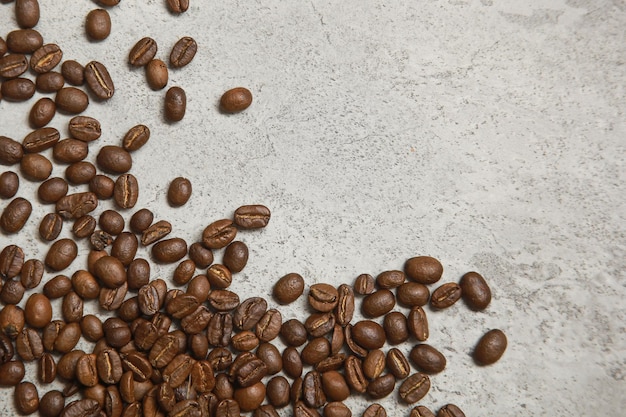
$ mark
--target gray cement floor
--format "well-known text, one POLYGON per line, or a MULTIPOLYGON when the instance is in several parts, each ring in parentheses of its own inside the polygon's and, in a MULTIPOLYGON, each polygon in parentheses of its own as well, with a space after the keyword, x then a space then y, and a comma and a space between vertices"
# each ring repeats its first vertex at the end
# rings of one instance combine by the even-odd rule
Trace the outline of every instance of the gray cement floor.
MULTIPOLYGON (((118 144, 128 128, 143 122, 153 131, 149 143, 132 157, 141 189, 138 207, 150 207, 158 218, 172 221, 175 235, 194 241, 210 221, 229 216, 241 204, 263 203, 272 210, 272 220, 266 230, 240 234, 251 250, 249 266, 236 277, 234 287, 243 297, 259 294, 270 298, 272 283, 288 272, 300 272, 308 283, 351 283, 357 275, 401 268, 407 258, 418 255, 436 256, 445 265, 444 281, 454 281, 471 269, 485 275, 495 296, 487 312, 473 313, 461 304, 441 312, 430 312, 431 342, 449 358, 446 371, 432 378, 432 390, 420 403, 436 409, 449 402, 458 404, 469 416, 596 415, 626 408, 626 311, 624 302, 626 279, 626 173, 624 161, 626 140, 626 5, 622 0, 444 1, 281 1, 213 2, 193 1, 189 12, 177 17, 167 13, 164 1, 124 2, 110 10, 114 30, 107 40, 93 44, 84 38, 84 17, 96 5, 91 2, 41 2, 42 18, 38 28, 47 42, 59 43, 68 59, 104 62, 118 88, 112 101, 92 104, 86 113, 102 121, 104 135, 91 149, 88 160, 94 160, 99 145, 118 144), (152 36, 159 44, 158 58, 166 60, 175 41, 185 35, 196 38, 200 50, 189 67, 171 71, 169 86, 178 85, 187 90, 188 112, 182 123, 165 124, 162 115, 163 92, 149 90, 143 72, 126 65, 128 51, 142 36, 152 36), (475 367, 469 355, 478 338, 490 328, 502 328, 509 337, 509 348, 500 362, 487 368, 475 367), (238 85, 251 89, 255 102, 243 114, 223 115, 215 108, 222 92, 238 85), (194 186, 192 200, 183 208, 169 208, 164 193, 171 178, 187 176, 194 186)), ((0 134, 20 140, 28 133, 27 115, 34 99, 27 103, 0 102, 0 134)), ((47 246, 36 237, 37 222, 51 207, 38 205, 20 237, 0 236, 0 248, 12 242, 23 246, 27 257, 43 257, 47 246)), ((11 3, 0 5, 0 37, 16 27, 11 3)), ((382 401, 392 416, 408 416, 409 409, 392 396, 382 401)), ((13 415, 12 389, 0 390, 0 415, 13 415)), ((284 318, 302 317, 305 299, 282 311, 284 318)), ((23 180, 19 195, 34 199, 37 185, 23 180)), ((360 397, 349 404, 358 417, 369 400, 360 397)), ((56 115, 51 124, 64 132, 69 116, 56 115)), ((174 266, 154 267, 152 275, 168 278, 174 266)), ((36 365, 28 364, 28 378, 35 379, 36 365)), ((52 175, 63 176, 63 167, 56 167, 52 175)), ((113 206, 107 201, 96 212, 113 206)), ((72 235, 67 224, 62 236, 72 235)))

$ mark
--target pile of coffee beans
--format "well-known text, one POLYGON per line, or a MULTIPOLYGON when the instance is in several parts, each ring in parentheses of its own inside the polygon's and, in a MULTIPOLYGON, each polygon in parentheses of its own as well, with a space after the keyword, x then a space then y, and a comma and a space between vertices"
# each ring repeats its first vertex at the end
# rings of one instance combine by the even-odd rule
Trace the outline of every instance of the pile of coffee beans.
MULTIPOLYGON (((297 417, 345 417, 353 415, 346 401, 360 395, 372 402, 362 415, 368 417, 386 417, 386 410, 376 400, 395 394, 411 417, 436 416, 427 406, 415 404, 423 400, 448 364, 442 348, 426 344, 432 327, 425 309, 446 310, 462 299, 470 310, 483 311, 491 302, 491 288, 478 272, 468 272, 457 282, 446 282, 432 289, 443 277, 443 265, 433 257, 417 256, 405 261, 403 269, 359 275, 351 285, 307 284, 299 273, 290 273, 275 281, 270 301, 261 297, 239 298, 236 277, 248 265, 249 247, 237 238, 239 231, 260 229, 269 225, 271 211, 262 204, 240 206, 231 215, 207 225, 196 242, 170 235, 176 228, 169 220, 156 218, 150 208, 135 208, 139 200, 141 175, 132 174, 133 155, 149 142, 151 129, 141 123, 129 129, 118 145, 98 145, 103 128, 96 118, 80 114, 88 108, 90 94, 99 101, 110 99, 116 90, 105 65, 95 60, 84 65, 72 60, 64 60, 60 46, 44 42, 43 36, 34 29, 40 18, 37 0, 15 0, 15 16, 20 27, 0 40, 0 91, 4 100, 25 101, 37 92, 56 95, 39 99, 33 106, 28 119, 34 130, 20 141, 0 135, 0 165, 19 168, 0 173, 0 198, 4 201, 0 217, 0 386, 14 389, 14 407, 23 416, 37 412, 44 417, 137 417, 236 417, 249 412, 256 417, 274 417, 285 411, 297 417), (21 239, 29 222, 38 222, 39 238, 48 245, 46 253, 27 253, 11 240, 17 234, 21 239), (284 317, 280 307, 294 302, 304 295, 310 310, 299 317, 284 317), (19 196, 21 180, 38 183, 36 200, 19 196), (150 270, 157 264, 177 265, 170 277, 154 278, 150 270), (74 116, 64 128, 67 134, 50 125, 57 111, 74 116), (36 365, 37 385, 25 380, 28 364, 36 365), (41 219, 31 218, 39 207, 50 207, 41 219), (150 249, 150 258, 137 256, 141 247, 150 249), (39 391, 54 382, 64 388, 39 391), (71 237, 60 237, 64 227, 70 227, 71 237), (52 177, 53 171, 64 168, 64 176, 52 177), (79 253, 88 253, 81 266, 79 253), (52 151, 52 161, 41 153, 52 151), (354 320, 357 310, 365 319, 354 320), (86 308, 98 314, 84 314, 86 308), (61 63, 61 72, 53 71, 61 63)), ((168 84, 168 65, 156 58, 157 41, 148 37, 139 40, 127 56, 131 65, 145 68, 149 87, 160 90, 168 84)), ((488 330, 475 346, 473 355, 477 366, 497 363, 507 348, 507 338, 500 329, 488 330)), ((90 40, 103 40, 110 34, 111 20, 105 9, 90 12, 84 28, 90 40)), ((168 63, 173 68, 182 68, 193 60, 198 47, 191 37, 183 37, 173 46, 168 63)), ((241 87, 226 91, 219 102, 223 112, 234 113, 244 110, 253 102, 250 91, 241 87)), ((192 181, 178 176, 167 186, 167 201, 171 207, 184 206, 192 197, 192 181)), ((185 91, 173 86, 166 94, 166 120, 181 121, 186 111, 185 91)), ((461 417, 465 414, 453 403, 438 408, 437 417, 461 417)), ((188 1, 166 1, 172 14, 187 11, 188 1)), ((98 0, 103 7, 114 7, 119 1, 98 0)))

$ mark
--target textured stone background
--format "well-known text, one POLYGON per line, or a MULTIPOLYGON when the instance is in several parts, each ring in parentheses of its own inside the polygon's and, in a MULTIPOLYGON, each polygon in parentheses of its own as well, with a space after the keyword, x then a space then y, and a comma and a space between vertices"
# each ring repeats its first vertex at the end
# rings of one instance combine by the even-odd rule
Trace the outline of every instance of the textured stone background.
MULTIPOLYGON (((266 230, 239 234, 251 249, 249 267, 236 277, 234 287, 243 297, 260 294, 269 298, 273 282, 288 272, 301 272, 309 285, 316 282, 351 283, 358 274, 401 268, 407 257, 433 255, 445 265, 444 281, 456 281, 467 270, 480 271, 490 283, 495 297, 487 312, 472 313, 461 303, 443 312, 430 312, 431 342, 449 358, 447 371, 432 378, 432 390, 420 403, 435 409, 453 401, 470 416, 592 415, 626 408, 625 214, 626 4, 621 0, 589 0, 287 1, 270 0, 211 2, 195 0, 186 15, 169 15, 163 0, 127 1, 110 10, 114 33, 105 41, 91 44, 84 36, 84 18, 95 2, 42 1, 42 18, 37 28, 48 42, 59 43, 68 59, 106 63, 118 89, 112 101, 92 104, 86 113, 101 120, 105 134, 91 149, 89 159, 93 160, 100 145, 119 144, 124 133, 138 122, 148 125, 153 133, 149 143, 132 157, 142 191, 137 207, 150 207, 158 218, 172 221, 175 235, 194 241, 210 221, 229 216, 241 204, 262 203, 271 208, 273 217, 266 230), (199 51, 191 66, 170 72, 170 86, 180 85, 188 92, 188 110, 184 121, 169 126, 162 120, 163 91, 150 91, 142 70, 128 68, 127 53, 137 40, 148 35, 158 40, 160 59, 166 59, 175 40, 188 34, 198 41, 199 51), (480 335, 497 326, 509 336, 509 348, 500 363, 481 369, 468 356, 480 335), (220 115, 216 106, 222 91, 242 85, 254 92, 254 103, 244 114, 220 115), (175 176, 187 176, 195 187, 191 201, 182 208, 170 209, 163 192, 175 176)), ((28 133, 27 115, 34 99, 27 103, 0 102, 0 134, 20 140, 28 133)), ((0 246, 19 243, 29 257, 44 257, 46 246, 35 233, 39 220, 51 207, 38 205, 20 237, 0 236, 0 246)), ((0 5, 0 37, 15 28, 12 3, 0 5)), ((13 415, 12 389, 0 390, 0 415, 13 415)), ((408 409, 393 396, 381 401, 393 416, 408 415, 408 409)), ((284 318, 303 317, 304 299, 282 310, 284 318)), ((18 195, 35 199, 37 185, 23 181, 18 195)), ((57 115, 51 124, 66 134, 67 115, 57 115)), ((362 398, 349 402, 355 415, 360 415, 368 400, 362 398)), ((167 278, 174 266, 154 267, 153 275, 167 278)), ((33 380, 36 367, 31 363, 28 376, 33 380)), ((64 169, 57 167, 52 175, 62 176, 64 169)), ((96 212, 112 207, 107 201, 96 212)))

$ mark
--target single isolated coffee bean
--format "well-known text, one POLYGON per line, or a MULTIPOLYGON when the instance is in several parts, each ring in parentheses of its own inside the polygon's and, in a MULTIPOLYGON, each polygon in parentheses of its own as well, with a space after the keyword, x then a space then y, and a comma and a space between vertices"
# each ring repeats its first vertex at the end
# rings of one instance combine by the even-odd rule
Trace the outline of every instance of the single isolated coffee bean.
POLYGON ((368 406, 368 407, 364 412, 362 416, 365 417, 387 417, 387 414, 385 408, 381 405, 377 403, 375 403, 368 406))
POLYGON ((151 89, 156 90, 160 90, 164 88, 167 84, 169 79, 167 66, 162 60, 158 59, 152 59, 146 66, 145 73, 147 82, 151 89))
POLYGON ((462 292, 460 286, 456 283, 446 283, 437 288, 432 294, 430 302, 432 307, 439 309, 447 308, 451 306, 457 302, 461 297, 462 292))
POLYGON ((504 353, 507 347, 507 339, 505 333, 498 329, 493 329, 483 335, 474 349, 473 356, 476 362, 480 365, 489 365, 498 361, 504 353))
POLYGON ((74 60, 67 60, 62 63, 61 68, 61 73, 66 81, 70 84, 75 86, 79 86, 84 84, 84 68, 81 64, 74 60))
POLYGON ((110 35, 111 27, 111 21, 109 13, 104 9, 96 9, 89 12, 86 18, 85 27, 86 32, 89 38, 96 41, 100 41, 106 39, 110 35))
POLYGON ((197 51, 197 42, 192 38, 187 36, 178 40, 174 46, 171 52, 170 57, 170 65, 175 68, 180 68, 185 66, 189 64, 193 59, 197 51))
POLYGON ((32 28, 36 26, 39 21, 40 17, 40 10, 38 0, 16 0, 15 9, 15 14, 16 20, 19 26, 23 28, 32 28))
POLYGON ((483 277, 479 273, 473 272, 468 272, 461 277, 460 285, 462 297, 468 306, 473 310, 484 310, 489 304, 491 300, 491 290, 483 277))
POLYGON ((29 121, 32 126, 36 128, 41 128, 45 126, 52 120, 56 113, 56 105, 53 100, 47 97, 43 97, 36 102, 31 109, 29 116, 29 121))
POLYGON ((176 122, 181 121, 184 117, 186 110, 186 94, 184 90, 180 87, 175 86, 173 87, 169 88, 165 96, 164 105, 164 115, 167 121, 172 122, 176 122))
POLYGON ((168 188, 167 198, 170 205, 174 207, 178 207, 186 204, 190 197, 192 192, 192 187, 191 183, 188 179, 181 177, 176 177, 170 184, 168 188))
POLYGON ((150 129, 146 126, 141 124, 133 127, 126 133, 123 139, 122 143, 122 147, 126 150, 130 152, 138 150, 146 144, 150 137, 150 129))
POLYGON ((234 222, 239 228, 246 229, 253 229, 266 227, 269 222, 271 215, 270 210, 266 207, 262 205, 245 205, 236 209, 234 216, 234 222))
POLYGON ((280 304, 288 304, 298 299, 303 292, 305 284, 302 276, 296 273, 291 273, 284 276, 277 281, 273 288, 273 296, 280 304))
POLYGON ((453 404, 447 404, 440 409, 437 414, 437 417, 465 417, 465 415, 461 409, 455 405, 453 404))
POLYGON ((247 89, 243 87, 238 87, 227 91, 223 94, 220 100, 220 107, 224 112, 231 113, 235 113, 240 112, 246 109, 251 105, 252 101, 252 96, 251 92, 247 89))
POLYGON ((168 9, 173 13, 178 14, 182 13, 188 10, 189 6, 189 0, 167 0, 168 9))
POLYGON ((16 386, 14 392, 15 406, 17 411, 22 414, 26 415, 34 413, 39 407, 39 398, 37 389, 35 385, 29 382, 22 382, 16 386))
POLYGON ((427 285, 437 282, 441 277, 443 273, 443 266, 437 259, 427 256, 419 256, 408 259, 404 264, 404 271, 409 279, 422 284, 427 285))
POLYGON ((84 73, 85 81, 92 92, 99 100, 108 100, 114 95, 115 89, 113 81, 106 67, 102 63, 95 61, 91 61, 85 66, 84 73))
POLYGON ((11 171, 4 171, 0 176, 0 198, 8 199, 14 197, 17 192, 19 188, 19 177, 15 172, 11 171))

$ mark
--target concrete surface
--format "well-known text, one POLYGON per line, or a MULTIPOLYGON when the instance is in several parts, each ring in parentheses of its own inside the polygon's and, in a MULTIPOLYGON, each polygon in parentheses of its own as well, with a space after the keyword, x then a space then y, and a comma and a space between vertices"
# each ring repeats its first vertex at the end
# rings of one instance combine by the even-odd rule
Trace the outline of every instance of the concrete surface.
MULTIPOLYGON (((262 203, 272 209, 272 220, 265 230, 239 234, 251 250, 249 266, 236 277, 234 288, 243 296, 270 295, 272 283, 288 272, 301 272, 309 285, 316 282, 351 283, 358 274, 401 268, 407 258, 418 255, 436 256, 445 265, 444 281, 456 281, 465 271, 478 270, 489 281, 495 298, 486 312, 474 314, 461 304, 442 312, 430 312, 431 343, 447 355, 448 369, 432 378, 432 391, 420 403, 436 409, 449 402, 459 405, 468 416, 575 415, 619 414, 626 406, 626 318, 625 157, 626 3, 620 0, 588 0, 288 1, 269 0, 216 2, 193 1, 189 12, 179 16, 168 14, 163 1, 125 2, 110 10, 114 32, 104 42, 87 42, 83 28, 86 13, 97 6, 92 2, 41 2, 42 18, 38 27, 46 41, 61 44, 65 59, 106 63, 118 89, 112 101, 92 104, 86 112, 102 121, 104 136, 90 148, 90 161, 103 144, 119 144, 126 130, 141 122, 153 131, 149 144, 132 156, 142 192, 137 207, 150 207, 158 218, 172 221, 175 235, 194 241, 210 221, 229 216, 241 204, 262 203), (198 55, 188 67, 170 72, 170 86, 179 85, 188 92, 188 110, 182 123, 164 124, 161 104, 166 91, 150 91, 142 70, 128 68, 127 51, 144 35, 157 39, 160 58, 166 60, 176 39, 192 35, 199 43, 198 55), (490 328, 502 328, 509 337, 509 348, 500 362, 484 369, 474 365, 469 355, 478 338, 490 328), (255 96, 253 106, 239 115, 221 115, 216 106, 222 92, 236 86, 247 86, 255 96), (179 175, 192 180, 193 199, 183 208, 168 208, 164 194, 169 181, 179 175)), ((26 103, 0 102, 0 134, 21 140, 29 131, 26 117, 34 99, 26 103)), ((24 233, 16 237, 0 236, 2 247, 11 242, 22 245, 28 257, 44 257, 46 245, 36 237, 37 222, 51 207, 37 205, 24 233)), ((0 5, 0 36, 14 29, 13 3, 0 5)), ((410 410, 393 396, 381 401, 392 416, 408 416, 410 410)), ((0 390, 0 415, 13 415, 12 389, 0 390)), ((304 297, 289 308, 281 308, 284 318, 303 317, 304 297)), ((37 185, 23 181, 18 195, 34 199, 37 185)), ((348 403, 357 417, 369 400, 361 397, 348 403)), ((66 135, 67 115, 57 115, 51 123, 66 135)), ((174 266, 153 267, 153 276, 168 277, 174 266)), ((28 364, 29 378, 34 380, 35 364, 28 364)), ((62 176, 64 167, 56 167, 53 174, 62 176)), ((107 201, 95 213, 113 206, 107 201)))

